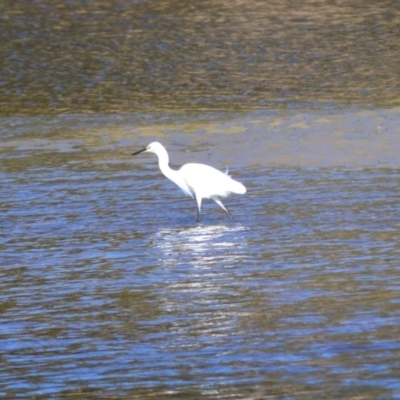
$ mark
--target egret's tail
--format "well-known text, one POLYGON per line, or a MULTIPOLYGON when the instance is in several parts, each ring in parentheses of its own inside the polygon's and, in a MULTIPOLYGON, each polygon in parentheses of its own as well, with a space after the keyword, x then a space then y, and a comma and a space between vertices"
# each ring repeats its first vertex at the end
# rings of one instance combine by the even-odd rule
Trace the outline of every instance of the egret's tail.
POLYGON ((247 191, 245 186, 239 182, 232 179, 231 192, 238 194, 245 194, 246 192, 247 191))

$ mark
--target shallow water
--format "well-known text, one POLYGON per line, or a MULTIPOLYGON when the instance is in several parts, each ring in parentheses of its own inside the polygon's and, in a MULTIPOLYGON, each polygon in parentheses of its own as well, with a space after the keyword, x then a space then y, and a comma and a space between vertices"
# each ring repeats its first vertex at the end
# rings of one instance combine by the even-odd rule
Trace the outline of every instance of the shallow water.
POLYGON ((373 113, 318 114, 257 114, 237 116, 207 115, 184 120, 170 116, 82 116, 2 119, 0 225, 0 349, 1 355, 0 392, 3 397, 34 395, 45 398, 93 398, 114 396, 134 398, 389 398, 400 398, 399 213, 400 165, 396 157, 398 112, 381 110, 373 113), (206 162, 222 169, 229 165, 231 175, 248 186, 248 194, 229 198, 224 202, 235 218, 232 224, 221 209, 210 201, 204 204, 203 222, 197 225, 195 203, 160 174, 154 155, 129 156, 134 150, 156 138, 167 145, 173 165, 196 160, 206 162), (324 144, 332 150, 329 158, 318 157, 324 144), (331 142, 324 142, 320 135, 327 130, 331 142), (362 123, 362 131, 352 129, 362 123))
POLYGON ((1 5, 0 128, 0 396, 7 398, 206 398, 221 399, 400 398, 399 215, 400 152, 399 119, 399 2, 350 1, 346 2, 305 1, 297 5, 285 1, 219 2, 134 1, 96 2, 59 1, 30 3, 14 0, 1 5), (168 147, 173 167, 197 160, 225 170, 248 187, 248 193, 224 201, 234 218, 233 224, 213 202, 204 202, 202 224, 196 224, 196 204, 160 175, 154 155, 131 156, 132 152, 156 139, 168 147))

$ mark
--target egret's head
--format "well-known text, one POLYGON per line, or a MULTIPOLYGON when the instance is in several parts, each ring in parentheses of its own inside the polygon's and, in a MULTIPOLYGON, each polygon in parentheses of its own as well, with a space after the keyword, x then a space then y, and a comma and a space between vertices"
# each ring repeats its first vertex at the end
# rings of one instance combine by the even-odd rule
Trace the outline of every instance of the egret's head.
POLYGON ((141 153, 144 152, 149 152, 153 153, 158 154, 164 150, 165 150, 163 146, 158 142, 152 142, 146 147, 132 154, 132 155, 136 155, 141 153))

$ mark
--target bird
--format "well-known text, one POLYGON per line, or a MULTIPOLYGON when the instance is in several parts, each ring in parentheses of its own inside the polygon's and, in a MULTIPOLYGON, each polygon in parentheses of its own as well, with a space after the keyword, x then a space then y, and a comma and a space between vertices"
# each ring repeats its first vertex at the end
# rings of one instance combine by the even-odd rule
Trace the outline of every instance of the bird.
POLYGON ((224 173, 208 165, 197 163, 189 163, 184 165, 178 170, 170 169, 168 152, 162 144, 158 142, 153 142, 131 155, 137 155, 145 152, 157 154, 158 158, 159 167, 164 176, 176 184, 184 193, 197 201, 197 217, 196 221, 199 222, 201 217, 201 207, 203 199, 212 199, 223 209, 231 221, 233 221, 231 214, 221 202, 220 197, 226 197, 232 193, 239 194, 246 194, 246 188, 243 184, 233 179, 227 173, 229 172, 224 173))

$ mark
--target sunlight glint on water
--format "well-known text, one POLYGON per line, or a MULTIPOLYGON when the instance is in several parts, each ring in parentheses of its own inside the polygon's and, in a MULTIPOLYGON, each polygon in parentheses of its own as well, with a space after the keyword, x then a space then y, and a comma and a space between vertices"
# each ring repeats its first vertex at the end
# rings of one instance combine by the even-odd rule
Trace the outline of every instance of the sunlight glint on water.
POLYGON ((322 393, 329 397, 349 398, 355 394, 376 398, 400 394, 398 358, 399 348, 399 211, 398 192, 400 177, 398 169, 290 168, 251 166, 230 172, 249 189, 247 195, 231 197, 225 202, 234 217, 233 224, 214 202, 205 202, 202 224, 196 224, 196 203, 162 176, 153 161, 140 165, 125 157, 104 163, 108 150, 83 157, 81 152, 69 152, 67 157, 51 149, 36 152, 8 148, 3 151, 6 168, 2 170, 1 231, 6 233, 0 239, 0 327, 3 370, 0 374, 0 392, 10 397, 28 393, 46 396, 63 393, 79 398, 84 393, 98 393, 143 398, 173 393, 187 397, 239 398, 268 396, 308 398, 322 393))

